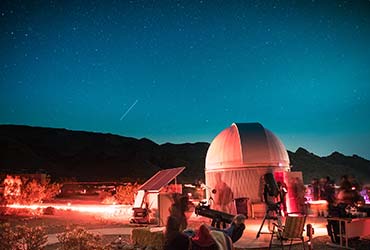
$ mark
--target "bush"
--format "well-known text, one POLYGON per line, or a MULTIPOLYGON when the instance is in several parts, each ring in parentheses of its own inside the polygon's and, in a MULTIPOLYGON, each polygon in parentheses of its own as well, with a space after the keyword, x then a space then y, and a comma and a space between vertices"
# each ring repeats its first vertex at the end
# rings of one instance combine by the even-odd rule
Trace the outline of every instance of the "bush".
POLYGON ((43 209, 43 214, 46 215, 54 215, 55 213, 55 208, 50 206, 43 209))
POLYGON ((110 192, 105 191, 101 191, 100 193, 99 191, 99 199, 102 201, 109 199, 111 199, 112 195, 110 192))
POLYGON ((42 227, 30 227, 23 225, 21 226, 19 225, 13 228, 7 223, 3 223, 5 224, 0 224, 0 249, 5 250, 43 250, 47 242, 47 237, 45 229, 42 227))
POLYGON ((63 233, 57 235, 57 238, 60 243, 60 248, 59 246, 58 250, 104 250, 103 246, 101 236, 97 234, 91 233, 86 230, 83 228, 76 228, 71 231, 63 233))
POLYGON ((116 189, 115 199, 119 202, 117 203, 128 205, 132 205, 134 202, 136 192, 137 193, 139 186, 136 182, 135 184, 128 183, 127 185, 123 186, 118 186, 116 189))
POLYGON ((17 250, 38 250, 43 249, 47 242, 47 238, 46 231, 41 227, 32 227, 22 226, 18 226, 14 229, 16 230, 15 236, 16 234, 17 250))
POLYGON ((0 224, 0 249, 7 250, 11 250, 14 242, 14 236, 9 223, 4 223, 0 224))
POLYGON ((19 176, 13 177, 8 175, 4 182, 4 197, 9 205, 10 204, 18 203, 21 204, 30 204, 39 203, 53 199, 59 192, 61 185, 54 183, 50 183, 50 178, 40 182, 36 180, 32 179, 24 179, 20 180, 19 176))
POLYGON ((58 193, 60 189, 60 184, 52 183, 50 183, 50 179, 48 179, 42 182, 39 182, 33 179, 34 180, 28 180, 24 181, 24 186, 22 187, 21 194, 21 199, 23 203, 30 204, 39 203, 52 200, 58 193))
POLYGON ((132 241, 135 246, 143 248, 144 247, 154 249, 163 249, 164 241, 164 235, 162 231, 156 231, 152 232, 149 228, 134 228, 132 231, 132 241))
POLYGON ((0 196, 0 216, 5 215, 7 212, 7 206, 6 208, 7 203, 6 199, 2 196, 0 196))
POLYGON ((108 205, 112 204, 116 204, 117 202, 116 198, 113 196, 108 196, 104 198, 102 202, 104 204, 110 204, 108 205))
POLYGON ((4 186, 4 198, 8 204, 17 203, 20 199, 21 194, 21 190, 22 182, 19 176, 12 177, 12 176, 7 175, 3 182, 4 186))
POLYGON ((106 250, 129 250, 140 249, 138 248, 133 248, 135 247, 131 244, 130 244, 128 240, 121 237, 123 236, 119 235, 116 239, 105 247, 106 250))

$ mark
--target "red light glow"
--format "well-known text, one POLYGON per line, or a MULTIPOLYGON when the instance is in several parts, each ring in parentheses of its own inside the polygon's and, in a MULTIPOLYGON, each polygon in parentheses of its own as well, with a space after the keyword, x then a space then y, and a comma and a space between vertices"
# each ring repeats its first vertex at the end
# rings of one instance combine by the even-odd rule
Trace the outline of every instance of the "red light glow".
POLYGON ((27 209, 34 210, 43 209, 48 207, 52 207, 58 210, 72 211, 76 211, 84 213, 90 213, 100 215, 103 217, 119 217, 123 219, 129 219, 132 214, 132 206, 126 205, 78 205, 67 203, 66 205, 62 204, 51 204, 29 205, 25 205, 15 204, 9 205, 6 207, 17 209, 27 209))

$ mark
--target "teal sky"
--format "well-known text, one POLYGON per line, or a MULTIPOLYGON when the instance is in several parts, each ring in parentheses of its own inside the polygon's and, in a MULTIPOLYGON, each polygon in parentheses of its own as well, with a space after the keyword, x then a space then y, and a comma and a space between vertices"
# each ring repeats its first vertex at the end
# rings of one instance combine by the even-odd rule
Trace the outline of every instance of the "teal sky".
POLYGON ((336 150, 348 155, 357 154, 370 160, 370 1, 365 1, 13 1, 0 2, 0 124, 18 124, 112 133, 139 138, 146 137, 158 143, 171 142, 175 143, 203 141, 209 142, 221 131, 233 122, 259 122, 279 136, 289 150, 295 151, 299 145, 319 155, 327 155, 336 150))

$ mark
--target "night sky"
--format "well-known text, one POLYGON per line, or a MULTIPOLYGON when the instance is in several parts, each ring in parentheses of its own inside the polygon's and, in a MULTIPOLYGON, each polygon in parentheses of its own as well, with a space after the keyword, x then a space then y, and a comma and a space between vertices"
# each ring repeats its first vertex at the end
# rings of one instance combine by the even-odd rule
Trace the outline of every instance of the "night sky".
POLYGON ((221 131, 233 122, 259 122, 279 136, 289 150, 295 151, 299 145, 314 153, 325 156, 336 150, 349 155, 356 154, 370 159, 370 1, 189 1, 42 1, 0 0, 0 124, 18 124, 112 133, 139 138, 146 137, 158 143, 171 142, 175 143, 205 141, 209 142, 221 131))

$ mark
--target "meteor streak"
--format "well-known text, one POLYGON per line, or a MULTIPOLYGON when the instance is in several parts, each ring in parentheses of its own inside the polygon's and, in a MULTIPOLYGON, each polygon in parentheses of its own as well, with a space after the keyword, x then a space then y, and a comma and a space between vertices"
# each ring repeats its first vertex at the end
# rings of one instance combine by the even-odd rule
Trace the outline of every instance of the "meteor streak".
POLYGON ((129 107, 125 113, 121 116, 120 121, 122 121, 125 117, 137 103, 138 101, 139 100, 135 100, 135 102, 129 107))

